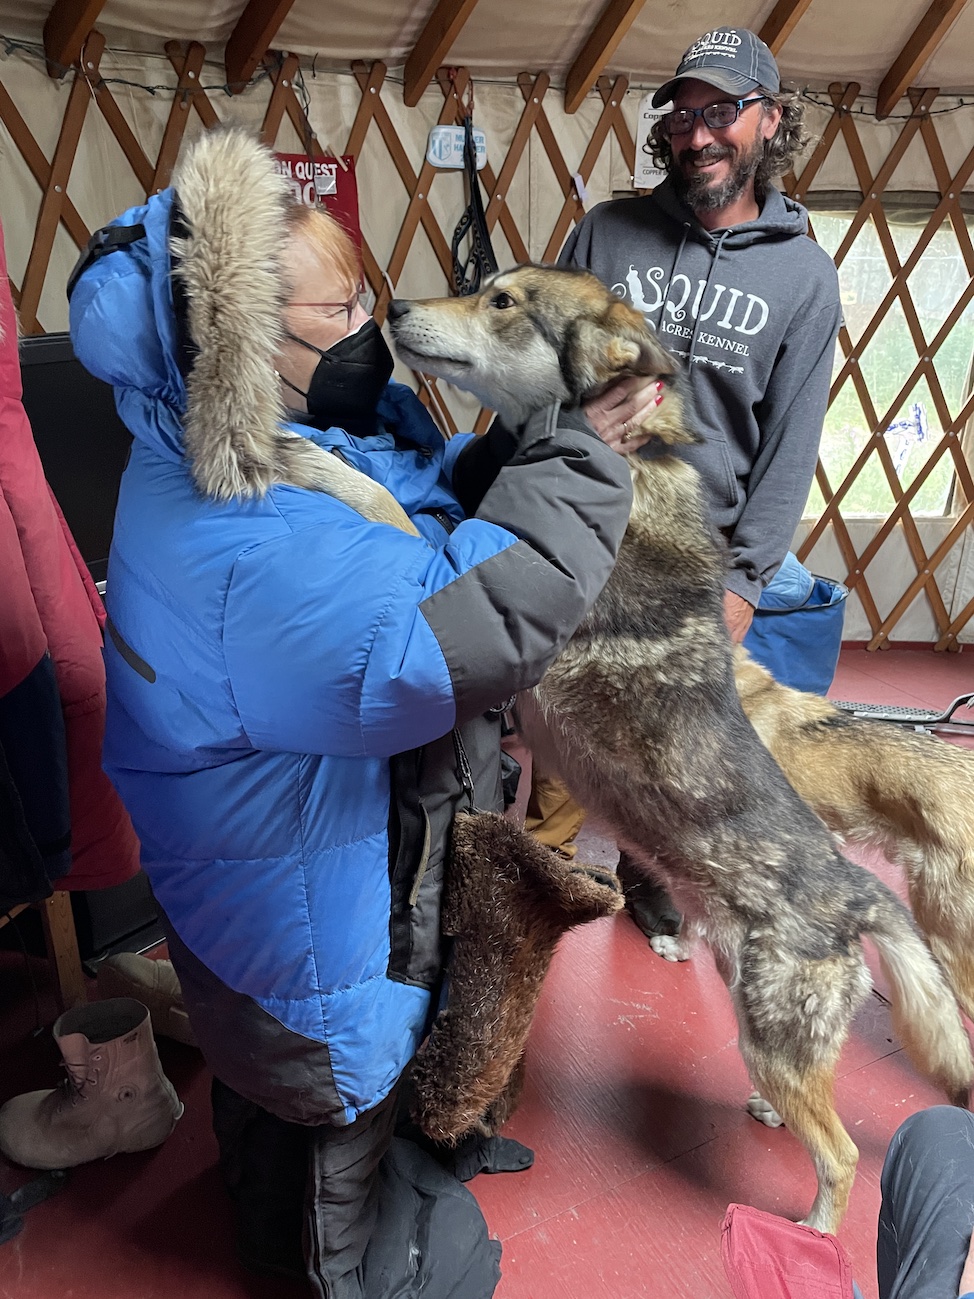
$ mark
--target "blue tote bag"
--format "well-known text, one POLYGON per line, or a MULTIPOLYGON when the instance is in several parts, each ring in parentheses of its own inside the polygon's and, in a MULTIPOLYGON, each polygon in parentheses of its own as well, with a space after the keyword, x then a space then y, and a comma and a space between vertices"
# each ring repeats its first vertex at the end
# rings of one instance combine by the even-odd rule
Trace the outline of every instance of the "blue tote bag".
POLYGON ((748 652, 781 683, 800 690, 824 695, 832 682, 839 656, 848 588, 836 581, 811 574, 790 552, 775 577, 765 590, 743 643, 748 652))

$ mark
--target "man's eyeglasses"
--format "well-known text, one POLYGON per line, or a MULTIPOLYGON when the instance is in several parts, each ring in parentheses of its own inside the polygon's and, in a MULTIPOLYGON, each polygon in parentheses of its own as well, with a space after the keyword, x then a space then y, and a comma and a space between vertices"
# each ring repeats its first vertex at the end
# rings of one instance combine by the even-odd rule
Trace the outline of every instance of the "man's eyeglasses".
POLYGON ((288 305, 292 307, 300 307, 314 310, 319 316, 327 320, 338 322, 344 321, 345 328, 350 329, 353 316, 360 305, 364 305, 363 300, 366 295, 356 293, 346 302, 293 302, 288 305))
POLYGON ((720 101, 710 104, 703 108, 688 108, 672 110, 661 118, 661 128, 669 137, 690 133, 694 128, 697 117, 701 117, 708 127, 715 130, 725 129, 734 124, 745 107, 750 105, 767 102, 767 95, 733 101, 720 101))

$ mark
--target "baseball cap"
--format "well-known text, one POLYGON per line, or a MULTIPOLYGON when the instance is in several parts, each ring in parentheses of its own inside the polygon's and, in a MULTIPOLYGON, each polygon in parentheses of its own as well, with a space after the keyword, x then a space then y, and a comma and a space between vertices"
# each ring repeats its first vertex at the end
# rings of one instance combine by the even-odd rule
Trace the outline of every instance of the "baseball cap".
POLYGON ((659 107, 672 99, 677 85, 681 80, 691 78, 700 80, 736 97, 744 96, 760 86, 772 92, 780 90, 780 74, 775 60, 768 46, 754 33, 747 29, 724 27, 709 31, 696 40, 685 52, 673 78, 656 91, 652 100, 653 107, 659 107))

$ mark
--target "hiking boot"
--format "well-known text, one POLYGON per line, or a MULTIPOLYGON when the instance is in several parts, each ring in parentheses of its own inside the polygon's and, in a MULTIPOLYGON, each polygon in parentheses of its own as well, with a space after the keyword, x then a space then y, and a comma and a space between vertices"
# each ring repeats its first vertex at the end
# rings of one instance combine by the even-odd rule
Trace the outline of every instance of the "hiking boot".
POLYGON ((147 1008, 132 998, 119 998, 77 1007, 60 1016, 53 1029, 67 1075, 59 1087, 19 1095, 0 1108, 0 1152, 14 1162, 34 1169, 62 1169, 123 1152, 143 1151, 159 1145, 167 1138, 184 1109, 160 1066, 147 1008))
POLYGON ((165 1036, 195 1048, 197 1044, 183 1001, 179 981, 171 961, 163 959, 156 960, 132 953, 122 953, 105 959, 98 968, 97 979, 99 994, 102 998, 134 997, 148 1008, 153 1031, 156 1036, 165 1036))

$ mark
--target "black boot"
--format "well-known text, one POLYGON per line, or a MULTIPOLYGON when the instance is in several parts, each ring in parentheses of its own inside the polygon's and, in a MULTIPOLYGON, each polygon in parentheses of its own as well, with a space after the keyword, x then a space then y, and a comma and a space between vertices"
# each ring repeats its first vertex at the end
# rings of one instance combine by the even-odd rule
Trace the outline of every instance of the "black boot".
POLYGON ((682 915, 676 908, 664 886, 657 883, 637 861, 623 850, 620 854, 616 872, 623 885, 626 909, 639 929, 649 938, 662 935, 675 936, 679 934, 682 926, 682 915))

